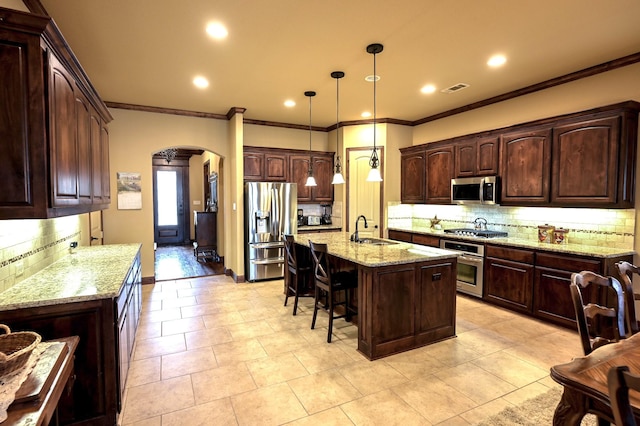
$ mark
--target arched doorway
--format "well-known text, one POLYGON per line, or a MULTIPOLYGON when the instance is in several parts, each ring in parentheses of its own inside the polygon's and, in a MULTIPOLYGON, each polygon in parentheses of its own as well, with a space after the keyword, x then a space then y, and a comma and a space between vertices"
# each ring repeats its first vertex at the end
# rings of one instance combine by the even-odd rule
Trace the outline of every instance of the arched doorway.
POLYGON ((222 165, 222 158, 211 152, 200 149, 169 147, 153 154, 152 159, 153 176, 155 280, 160 281, 224 274, 224 265, 217 252, 218 228, 217 212, 211 212, 220 204, 211 197, 219 195, 218 185, 212 192, 209 182, 214 174, 217 184, 220 179, 220 169, 222 165), (203 251, 202 236, 206 237, 208 251, 203 251), (201 222, 195 225, 199 217, 201 222), (199 239, 202 245, 196 245, 199 239))

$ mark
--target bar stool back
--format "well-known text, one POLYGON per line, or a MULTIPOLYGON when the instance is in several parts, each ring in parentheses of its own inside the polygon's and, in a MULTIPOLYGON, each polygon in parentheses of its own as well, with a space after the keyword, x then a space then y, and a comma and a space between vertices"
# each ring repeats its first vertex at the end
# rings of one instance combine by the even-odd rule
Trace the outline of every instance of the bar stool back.
POLYGON ((327 244, 309 242, 310 249, 313 262, 313 266, 315 285, 315 296, 314 311, 312 320, 311 329, 315 328, 317 314, 318 308, 327 309, 329 316, 327 342, 331 344, 333 324, 333 320, 343 318, 350 322, 353 314, 357 314, 357 310, 350 306, 349 299, 350 290, 357 288, 357 271, 342 271, 338 272, 332 271, 331 263, 327 251, 327 244), (335 315, 335 306, 344 306, 344 313, 335 315), (344 296, 343 300, 338 300, 337 295, 342 292, 344 296), (327 296, 324 302, 322 299, 321 292, 327 296))
POLYGON ((285 254, 287 263, 285 269, 285 297, 284 306, 287 306, 288 298, 294 296, 293 316, 297 314, 298 302, 300 296, 314 296, 308 293, 308 289, 312 282, 312 267, 310 263, 299 263, 297 256, 294 238, 292 235, 284 235, 285 245, 285 254))

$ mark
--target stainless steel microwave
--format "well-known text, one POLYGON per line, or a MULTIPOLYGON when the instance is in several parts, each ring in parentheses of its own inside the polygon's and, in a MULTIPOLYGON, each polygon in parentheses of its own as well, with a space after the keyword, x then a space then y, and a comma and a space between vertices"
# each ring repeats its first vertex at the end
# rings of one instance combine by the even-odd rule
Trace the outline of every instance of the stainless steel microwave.
POLYGON ((481 177, 461 178, 451 180, 451 202, 454 204, 499 204, 500 188, 498 176, 481 177))

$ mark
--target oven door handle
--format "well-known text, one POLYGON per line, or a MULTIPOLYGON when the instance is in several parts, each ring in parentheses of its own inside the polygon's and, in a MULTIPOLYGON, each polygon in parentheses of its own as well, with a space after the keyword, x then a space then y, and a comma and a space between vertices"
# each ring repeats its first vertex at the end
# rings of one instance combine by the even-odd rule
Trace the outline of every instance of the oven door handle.
POLYGON ((464 255, 460 255, 459 254, 458 259, 466 261, 470 263, 479 264, 477 265, 482 265, 484 260, 483 258, 468 256, 464 255))

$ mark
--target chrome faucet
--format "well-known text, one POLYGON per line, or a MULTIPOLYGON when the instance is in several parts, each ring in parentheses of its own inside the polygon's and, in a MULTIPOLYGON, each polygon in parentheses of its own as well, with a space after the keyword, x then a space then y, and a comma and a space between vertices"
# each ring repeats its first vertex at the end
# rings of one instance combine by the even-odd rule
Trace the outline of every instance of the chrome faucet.
POLYGON ((474 228, 477 230, 487 230, 487 221, 485 218, 479 217, 474 220, 474 228))
POLYGON ((368 226, 366 218, 364 215, 361 215, 357 217, 355 224, 355 232, 350 236, 350 240, 355 242, 359 242, 358 229, 358 223, 361 217, 364 221, 364 227, 368 229, 368 226))

